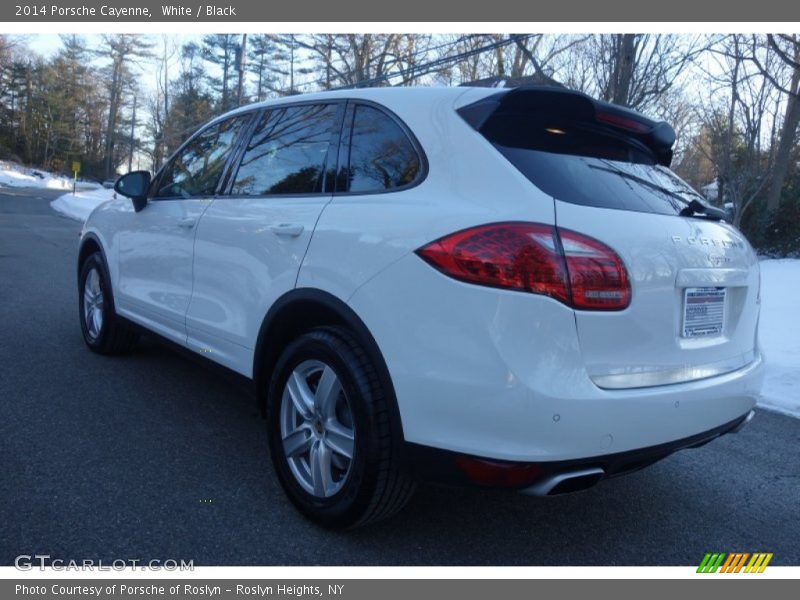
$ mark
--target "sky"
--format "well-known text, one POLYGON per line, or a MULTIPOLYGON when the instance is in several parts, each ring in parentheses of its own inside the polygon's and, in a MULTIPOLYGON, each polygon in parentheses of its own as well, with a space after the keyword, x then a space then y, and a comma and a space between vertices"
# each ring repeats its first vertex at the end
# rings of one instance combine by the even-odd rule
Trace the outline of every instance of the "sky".
POLYGON ((28 35, 24 37, 31 49, 40 54, 46 57, 48 57, 57 52, 61 47, 61 41, 59 35, 53 34, 41 34, 37 35, 28 35))

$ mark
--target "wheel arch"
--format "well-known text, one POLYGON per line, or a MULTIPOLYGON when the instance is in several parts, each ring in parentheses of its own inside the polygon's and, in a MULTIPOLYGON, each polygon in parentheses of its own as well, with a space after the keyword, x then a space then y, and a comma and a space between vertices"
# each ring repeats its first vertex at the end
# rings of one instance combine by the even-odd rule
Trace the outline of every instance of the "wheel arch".
MULTIPOLYGON (((96 252, 100 252, 103 257, 103 260, 106 261, 104 249, 100 240, 96 234, 90 232, 85 234, 80 243, 77 264, 77 270, 79 274, 84 261, 91 255, 96 252)), ((107 262, 106 263, 106 268, 108 267, 107 262)))
POLYGON ((275 366, 282 351, 291 340, 316 327, 335 325, 346 327, 361 345, 375 366, 381 385, 388 395, 399 437, 394 439, 403 440, 401 419, 395 391, 387 365, 378 345, 368 328, 356 313, 343 301, 328 292, 311 288, 298 288, 284 294, 272 306, 265 317, 259 331, 254 355, 253 378, 262 415, 266 414, 267 388, 275 366))
POLYGON ((107 284, 110 292, 108 300, 113 310, 116 311, 116 306, 114 298, 114 288, 112 280, 112 276, 105 250, 99 236, 92 232, 87 232, 80 241, 77 264, 77 275, 78 285, 80 289, 80 278, 82 266, 85 260, 94 253, 99 252, 108 278, 107 284))

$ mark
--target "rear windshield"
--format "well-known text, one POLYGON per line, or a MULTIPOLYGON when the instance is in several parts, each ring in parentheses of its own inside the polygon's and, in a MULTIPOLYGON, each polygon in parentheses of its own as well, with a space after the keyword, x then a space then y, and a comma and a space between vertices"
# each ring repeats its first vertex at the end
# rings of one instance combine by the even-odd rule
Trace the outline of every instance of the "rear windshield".
POLYGON ((572 122, 525 114, 504 114, 490 118, 480 131, 503 156, 541 190, 559 200, 586 206, 675 215, 693 199, 704 200, 697 192, 666 167, 658 165, 655 157, 647 147, 617 131, 592 124, 572 122))

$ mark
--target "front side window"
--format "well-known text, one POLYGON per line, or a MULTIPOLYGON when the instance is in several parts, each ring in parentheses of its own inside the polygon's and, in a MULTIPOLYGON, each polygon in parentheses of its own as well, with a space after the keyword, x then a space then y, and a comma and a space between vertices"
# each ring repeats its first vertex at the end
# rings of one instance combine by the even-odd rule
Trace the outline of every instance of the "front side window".
POLYGON ((278 194, 312 194, 321 192, 323 176, 332 135, 337 122, 338 104, 305 105, 269 110, 263 114, 246 149, 233 183, 231 194, 238 196, 252 196, 278 194))
POLYGON ((384 191, 402 187, 413 183, 420 171, 421 165, 420 157, 411 141, 398 123, 384 112, 370 106, 356 105, 354 113, 350 142, 349 165, 344 171, 344 183, 346 191, 363 193, 384 191))
POLYGON ((179 152, 165 169, 158 182, 155 196, 161 198, 188 198, 214 195, 226 163, 241 129, 250 117, 246 115, 232 118, 209 127, 194 138, 179 152))

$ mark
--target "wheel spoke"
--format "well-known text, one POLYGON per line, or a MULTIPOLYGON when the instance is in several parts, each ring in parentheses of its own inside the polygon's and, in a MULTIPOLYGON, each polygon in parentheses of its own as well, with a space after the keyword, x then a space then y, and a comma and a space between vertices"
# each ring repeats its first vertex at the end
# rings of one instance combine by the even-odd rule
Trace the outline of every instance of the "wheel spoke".
POLYGON ((92 269, 90 273, 89 278, 90 288, 95 296, 100 290, 99 279, 99 275, 96 269, 92 269))
POLYGON ((93 336, 95 335, 94 311, 95 312, 94 308, 90 305, 85 308, 85 320, 86 326, 90 334, 93 336))
POLYGON ((305 454, 310 448, 313 440, 310 429, 304 424, 283 438, 283 446, 286 457, 294 457, 305 454))
POLYGON ((306 420, 312 419, 314 402, 313 396, 303 376, 294 370, 288 379, 286 388, 297 412, 306 420))
POLYGON ((99 335, 102 325, 102 312, 95 307, 92 312, 92 318, 94 325, 94 334, 99 335))
POLYGON ((88 286, 85 288, 84 295, 84 305, 86 306, 90 306, 93 304, 94 300, 94 296, 88 286))
POLYGON ((314 399, 315 404, 320 413, 326 417, 332 417, 335 413, 336 403, 342 388, 338 378, 332 368, 325 366, 317 387, 314 399))
POLYGON ((333 487, 333 483, 331 471, 331 451, 323 444, 319 442, 311 446, 310 459, 311 472, 314 494, 320 497, 327 497, 329 490, 333 487))
POLYGON ((326 430, 325 443, 333 452, 349 459, 353 459, 354 445, 354 434, 353 430, 346 427, 340 423, 335 421, 330 421, 326 423, 326 430))

